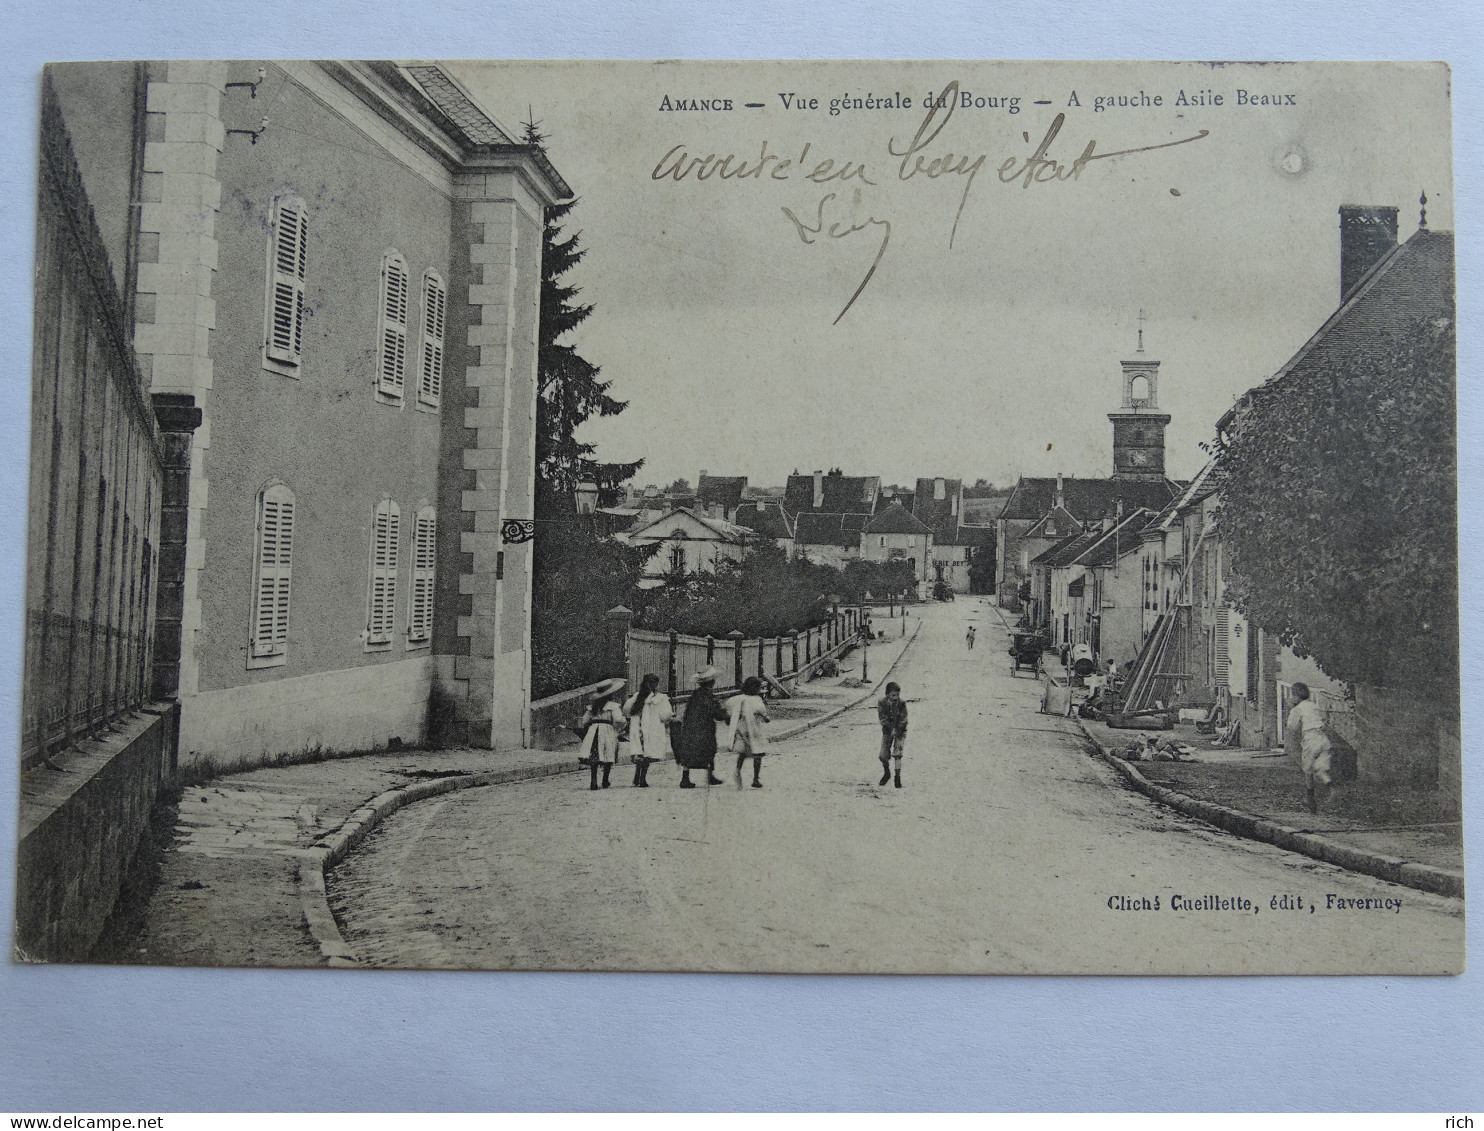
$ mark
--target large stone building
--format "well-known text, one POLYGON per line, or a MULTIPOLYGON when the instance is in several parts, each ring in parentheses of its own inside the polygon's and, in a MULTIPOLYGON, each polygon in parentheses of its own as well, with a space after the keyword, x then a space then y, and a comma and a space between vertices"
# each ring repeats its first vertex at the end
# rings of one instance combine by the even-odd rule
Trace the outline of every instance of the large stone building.
POLYGON ((541 152, 487 114, 436 65, 252 62, 67 65, 50 68, 83 162, 115 169, 94 194, 95 205, 133 251, 129 278, 138 359, 150 391, 190 396, 204 415, 191 454, 180 604, 180 759, 231 766, 316 748, 347 751, 425 739, 430 719, 453 740, 487 747, 521 747, 527 732, 537 335, 543 208, 571 193, 541 152))

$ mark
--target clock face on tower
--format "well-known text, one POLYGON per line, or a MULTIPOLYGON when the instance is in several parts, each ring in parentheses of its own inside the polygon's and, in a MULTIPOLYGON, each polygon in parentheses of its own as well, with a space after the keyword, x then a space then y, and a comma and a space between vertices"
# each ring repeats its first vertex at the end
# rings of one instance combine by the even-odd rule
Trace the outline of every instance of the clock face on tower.
POLYGON ((1138 467, 1148 466, 1150 462, 1151 452, 1141 449, 1133 449, 1127 452, 1127 459, 1131 466, 1138 467))

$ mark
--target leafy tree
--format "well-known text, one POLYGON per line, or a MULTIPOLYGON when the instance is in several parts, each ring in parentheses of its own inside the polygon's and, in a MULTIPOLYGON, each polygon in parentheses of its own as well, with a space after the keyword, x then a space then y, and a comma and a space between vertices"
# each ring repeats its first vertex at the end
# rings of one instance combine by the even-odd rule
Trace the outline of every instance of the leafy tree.
POLYGON ((678 478, 669 485, 666 489, 669 493, 682 495, 690 493, 692 489, 688 480, 683 478, 678 478))
POLYGON ((1251 619, 1339 680, 1394 687, 1445 700, 1457 696, 1458 602, 1455 416, 1455 336, 1451 307, 1444 318, 1417 322, 1404 333, 1354 350, 1342 362, 1298 370, 1257 390, 1216 446, 1223 483, 1219 525, 1230 559, 1234 603, 1251 619))
POLYGON ((969 570, 970 593, 978 594, 992 594, 995 590, 996 560, 996 543, 994 539, 989 539, 982 545, 975 547, 969 570))
POLYGON ((703 572, 668 578, 663 585, 638 593, 643 605, 635 620, 647 628, 721 637, 737 629, 748 637, 781 635, 825 622, 832 614, 830 598, 837 594, 839 571, 802 561, 790 561, 773 543, 763 543, 751 548, 742 563, 721 562, 715 572, 703 572))
POLYGON ((846 563, 841 572, 840 590, 844 599, 851 603, 861 603, 868 595, 878 600, 891 596, 897 598, 916 589, 916 580, 913 567, 907 561, 875 561, 855 559, 846 563))
POLYGON ((532 618, 532 698, 539 699, 613 675, 605 669, 602 645, 607 610, 630 601, 643 565, 656 548, 632 548, 602 534, 594 517, 577 515, 572 494, 549 491, 538 502, 538 512, 544 515, 534 546, 532 618))

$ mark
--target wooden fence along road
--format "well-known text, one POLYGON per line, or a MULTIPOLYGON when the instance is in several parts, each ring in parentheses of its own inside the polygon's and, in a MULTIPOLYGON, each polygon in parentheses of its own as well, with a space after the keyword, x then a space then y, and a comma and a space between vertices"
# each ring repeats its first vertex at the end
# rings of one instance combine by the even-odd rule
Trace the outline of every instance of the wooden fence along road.
POLYGON ((725 637, 700 637, 632 628, 628 634, 628 676, 630 688, 636 688, 645 674, 654 673, 661 675, 661 685, 671 697, 686 695, 697 687, 696 674, 709 665, 720 670, 719 688, 737 688, 749 675, 783 682, 795 681, 826 658, 839 655, 856 640, 862 619, 862 611, 855 607, 839 610, 829 621, 804 631, 771 638, 746 638, 736 631, 725 637))

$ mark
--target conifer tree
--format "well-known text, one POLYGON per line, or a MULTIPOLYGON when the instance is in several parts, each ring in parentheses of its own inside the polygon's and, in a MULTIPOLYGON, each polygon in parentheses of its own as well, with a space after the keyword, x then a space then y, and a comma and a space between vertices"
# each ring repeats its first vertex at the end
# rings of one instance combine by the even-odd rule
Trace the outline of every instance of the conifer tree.
MULTIPOLYGON (((584 359, 573 346, 561 340, 592 314, 592 304, 578 302, 580 289, 563 280, 586 256, 580 245, 581 231, 564 237, 563 223, 579 201, 575 199, 546 207, 543 232, 541 298, 538 346, 538 396, 536 429, 537 497, 545 501, 571 494, 580 482, 597 483, 602 504, 616 503, 621 485, 635 474, 644 462, 606 463, 595 458, 596 445, 576 439, 578 428, 592 417, 612 417, 622 412, 628 404, 610 395, 611 381, 600 380, 600 367, 584 359)), ((546 138, 535 121, 525 123, 525 143, 542 147, 546 138)))
MULTIPOLYGON (((579 442, 575 433, 591 417, 612 417, 623 411, 627 404, 610 395, 611 382, 600 379, 600 370, 562 339, 591 315, 592 305, 578 301, 579 290, 564 279, 584 258, 579 232, 564 237, 563 224, 577 203, 576 199, 546 208, 543 230, 540 320, 538 329, 535 511, 539 521, 533 558, 532 653, 532 692, 537 699, 613 675, 593 643, 601 638, 606 610, 628 599, 646 555, 602 536, 595 517, 577 516, 574 491, 583 482, 597 483, 601 505, 618 503, 622 485, 643 463, 603 463, 596 458, 595 444, 579 442)), ((525 143, 542 148, 545 138, 534 121, 525 124, 525 143)))

